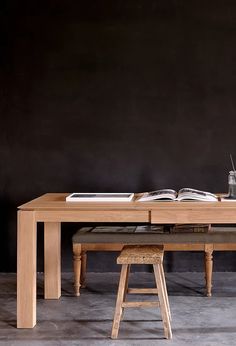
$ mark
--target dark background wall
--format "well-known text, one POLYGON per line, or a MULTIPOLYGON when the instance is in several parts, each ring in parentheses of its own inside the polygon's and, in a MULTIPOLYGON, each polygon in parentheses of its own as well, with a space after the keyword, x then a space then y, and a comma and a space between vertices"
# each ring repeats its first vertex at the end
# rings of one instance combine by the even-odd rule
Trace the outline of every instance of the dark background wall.
MULTIPOLYGON (((235 140, 236 112, 236 1, 200 1, 170 0, 148 1, 143 0, 129 1, 48 1, 9 1, 1 3, 1 77, 0 174, 0 271, 14 271, 16 260, 16 206, 46 192, 105 191, 141 191, 169 187, 176 189, 187 186, 212 191, 227 191, 227 175, 230 168, 229 153, 236 155, 235 140)), ((202 270, 202 254, 170 254, 167 258, 168 270, 202 270)), ((77 225, 63 225, 63 270, 72 270, 70 240, 77 225)), ((235 254, 216 254, 216 269, 235 270, 235 254), (217 262, 217 258, 224 258, 223 266, 217 262)), ((103 264, 97 264, 97 256, 90 257, 90 270, 112 270, 116 268, 109 254, 103 254, 103 264)), ((42 270, 42 226, 39 230, 39 270, 42 270)))

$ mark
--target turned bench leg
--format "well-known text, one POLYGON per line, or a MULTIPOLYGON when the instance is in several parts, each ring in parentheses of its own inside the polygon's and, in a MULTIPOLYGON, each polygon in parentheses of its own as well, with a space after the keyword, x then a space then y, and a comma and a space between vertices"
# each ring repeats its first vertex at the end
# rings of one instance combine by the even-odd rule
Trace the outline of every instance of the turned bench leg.
POLYGON ((206 244, 205 247, 205 272, 206 288, 206 292, 208 297, 211 297, 212 293, 211 291, 212 289, 212 280, 213 262, 213 244, 206 244))
POLYGON ((81 276, 80 278, 81 288, 85 288, 86 286, 86 278, 87 262, 87 252, 82 250, 81 257, 81 276))
POLYGON ((80 289, 81 283, 80 285, 81 275, 81 244, 73 244, 73 257, 74 275, 74 285, 75 295, 78 296, 80 295, 80 289))

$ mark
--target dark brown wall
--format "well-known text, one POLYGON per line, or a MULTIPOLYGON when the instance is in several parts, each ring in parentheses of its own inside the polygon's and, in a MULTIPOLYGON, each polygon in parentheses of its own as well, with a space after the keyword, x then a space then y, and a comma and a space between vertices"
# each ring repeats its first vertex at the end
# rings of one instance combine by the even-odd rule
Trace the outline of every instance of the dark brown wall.
MULTIPOLYGON (((229 153, 236 155, 235 129, 236 125, 236 1, 177 1, 172 0, 148 1, 62 1, 9 1, 1 5, 1 72, 0 183, 1 271, 14 271, 16 254, 16 206, 45 192, 76 191, 139 191, 169 187, 177 189, 188 186, 213 191, 227 191, 227 175, 230 168, 229 153)), ((186 270, 202 269, 200 257, 182 254, 169 256, 168 265, 170 271, 180 267, 186 270)), ((77 225, 63 225, 63 268, 71 271, 70 238, 77 225)), ((235 270, 235 256, 231 252, 225 258, 224 269, 235 270)), ((39 269, 42 268, 42 233, 39 237, 39 269)), ((90 269, 95 270, 96 257, 91 257, 90 269)), ((114 265, 109 264, 109 270, 114 269, 114 265)))

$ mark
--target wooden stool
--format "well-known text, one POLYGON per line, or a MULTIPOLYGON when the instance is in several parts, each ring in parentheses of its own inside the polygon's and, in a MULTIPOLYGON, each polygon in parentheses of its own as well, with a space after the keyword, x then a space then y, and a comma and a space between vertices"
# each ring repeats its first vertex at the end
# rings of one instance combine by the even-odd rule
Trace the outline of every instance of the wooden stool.
POLYGON ((118 335, 119 327, 124 308, 129 308, 133 307, 137 308, 142 307, 160 307, 164 330, 164 334, 165 338, 170 339, 172 338, 172 334, 170 322, 171 319, 169 303, 167 292, 164 272, 163 267, 163 255, 164 253, 163 246, 147 245, 131 245, 126 247, 125 245, 117 259, 117 263, 122 265, 120 278, 115 311, 112 329, 111 338, 116 339, 118 335), (143 288, 128 288, 128 278, 131 264, 152 264, 153 266, 157 289, 143 288), (159 300, 157 301, 142 301, 130 302, 126 301, 126 294, 130 294, 158 294, 159 300))

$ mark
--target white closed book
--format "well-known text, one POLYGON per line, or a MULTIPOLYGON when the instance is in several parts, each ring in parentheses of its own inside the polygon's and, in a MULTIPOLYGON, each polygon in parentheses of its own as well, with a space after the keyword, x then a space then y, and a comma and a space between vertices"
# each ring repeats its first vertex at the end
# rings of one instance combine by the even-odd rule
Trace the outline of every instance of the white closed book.
POLYGON ((134 193, 73 193, 66 197, 66 201, 69 202, 127 202, 132 201, 133 197, 134 197, 134 193))

